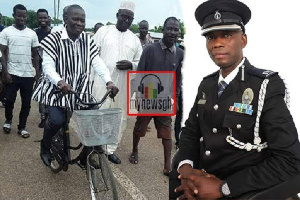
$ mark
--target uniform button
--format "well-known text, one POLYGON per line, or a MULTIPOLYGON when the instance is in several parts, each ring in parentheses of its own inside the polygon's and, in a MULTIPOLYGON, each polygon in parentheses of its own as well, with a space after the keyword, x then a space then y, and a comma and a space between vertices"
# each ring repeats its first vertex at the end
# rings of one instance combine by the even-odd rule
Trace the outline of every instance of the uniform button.
POLYGON ((216 105, 218 104, 214 105, 214 110, 218 110, 218 105, 216 105))
POLYGON ((205 155, 208 156, 210 156, 211 153, 208 149, 206 152, 205 150, 205 155))
POLYGON ((217 128, 213 128, 212 132, 213 130, 213 133, 217 133, 218 132, 217 128))
POLYGON ((237 129, 241 129, 241 124, 237 124, 236 127, 237 129))
POLYGON ((201 137, 200 140, 200 142, 203 142, 203 137, 201 137))

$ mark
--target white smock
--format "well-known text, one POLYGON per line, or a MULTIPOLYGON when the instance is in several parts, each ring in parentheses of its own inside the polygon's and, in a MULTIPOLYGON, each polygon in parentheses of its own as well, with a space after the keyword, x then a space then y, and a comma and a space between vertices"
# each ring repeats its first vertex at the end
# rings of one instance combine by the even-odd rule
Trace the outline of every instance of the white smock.
MULTIPOLYGON (((127 74, 128 70, 120 70, 116 68, 116 64, 118 61, 125 60, 132 62, 132 70, 136 70, 138 65, 139 60, 142 53, 142 47, 139 38, 133 33, 129 30, 121 32, 117 29, 115 25, 107 25, 109 26, 104 26, 99 29, 94 36, 95 43, 98 47, 100 52, 100 56, 106 65, 110 72, 111 77, 114 84, 119 88, 119 92, 115 98, 114 102, 110 99, 108 99, 101 108, 121 108, 122 110, 121 131, 118 140, 120 142, 122 135, 126 128, 127 124, 127 82, 127 74)), ((99 101, 105 93, 106 86, 103 82, 98 76, 94 76, 93 94, 99 101)), ((108 154, 112 154, 117 148, 117 144, 107 146, 108 154)))

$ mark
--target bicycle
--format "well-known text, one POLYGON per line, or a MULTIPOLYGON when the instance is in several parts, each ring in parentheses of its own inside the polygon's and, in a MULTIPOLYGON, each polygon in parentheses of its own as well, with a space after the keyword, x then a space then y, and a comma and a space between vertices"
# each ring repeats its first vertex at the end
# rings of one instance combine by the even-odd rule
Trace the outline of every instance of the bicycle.
MULTIPOLYGON (((106 156, 100 145, 105 145, 117 142, 118 135, 120 130, 121 118, 121 109, 117 108, 105 109, 98 110, 98 105, 101 105, 112 91, 108 90, 102 99, 98 102, 89 94, 94 101, 89 103, 82 100, 79 93, 72 91, 68 93, 74 94, 80 105, 85 106, 85 110, 76 110, 73 112, 78 126, 78 130, 77 132, 80 143, 77 147, 70 146, 69 124, 69 120, 66 120, 66 122, 63 126, 53 138, 51 144, 50 153, 51 151, 51 160, 50 169, 55 173, 68 170, 68 165, 77 164, 82 170, 86 169, 87 181, 88 179, 91 195, 91 199, 101 199, 106 200, 110 199, 117 200, 118 196, 115 181, 106 156), (80 154, 76 158, 72 159, 70 150, 79 150, 82 146, 84 146, 80 154)), ((67 108, 65 111, 65 119, 69 119, 67 108)), ((59 93, 62 91, 59 90, 54 93, 59 93)))

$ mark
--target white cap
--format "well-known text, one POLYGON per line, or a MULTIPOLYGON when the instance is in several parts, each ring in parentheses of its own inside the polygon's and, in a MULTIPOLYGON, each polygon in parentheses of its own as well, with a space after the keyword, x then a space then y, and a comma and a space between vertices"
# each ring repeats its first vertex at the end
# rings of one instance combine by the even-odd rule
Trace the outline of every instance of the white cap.
POLYGON ((128 1, 122 1, 120 4, 120 8, 118 9, 124 9, 129 10, 133 12, 134 12, 135 6, 136 5, 132 2, 128 1))

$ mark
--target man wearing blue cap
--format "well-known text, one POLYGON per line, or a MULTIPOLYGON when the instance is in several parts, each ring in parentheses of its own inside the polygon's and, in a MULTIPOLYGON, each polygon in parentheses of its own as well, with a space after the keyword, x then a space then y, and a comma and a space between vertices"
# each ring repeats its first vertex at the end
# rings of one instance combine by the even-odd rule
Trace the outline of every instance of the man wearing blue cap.
POLYGON ((276 185, 284 181, 292 179, 296 175, 300 173, 300 146, 296 128, 288 108, 289 104, 285 84, 276 72, 256 68, 250 64, 243 54, 243 49, 247 43, 247 37, 245 33, 245 26, 251 18, 251 11, 246 5, 236 0, 209 0, 200 5, 196 10, 195 15, 198 22, 202 28, 202 34, 206 39, 206 47, 211 58, 220 70, 205 77, 199 86, 197 96, 181 134, 179 150, 177 156, 179 162, 177 170, 182 184, 175 190, 179 195, 179 199, 189 199, 202 198, 207 199, 228 198, 232 197, 237 198, 246 193, 262 190, 276 185))

